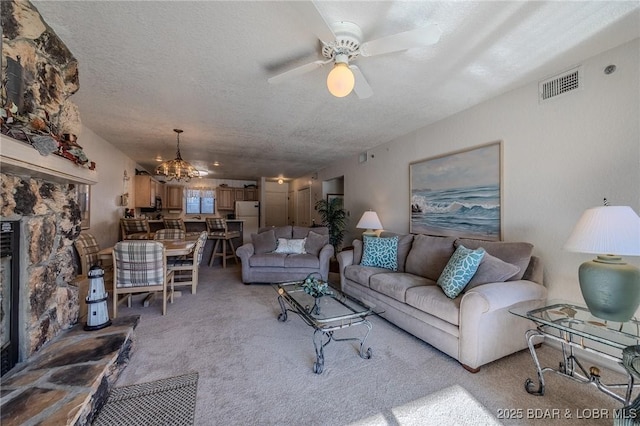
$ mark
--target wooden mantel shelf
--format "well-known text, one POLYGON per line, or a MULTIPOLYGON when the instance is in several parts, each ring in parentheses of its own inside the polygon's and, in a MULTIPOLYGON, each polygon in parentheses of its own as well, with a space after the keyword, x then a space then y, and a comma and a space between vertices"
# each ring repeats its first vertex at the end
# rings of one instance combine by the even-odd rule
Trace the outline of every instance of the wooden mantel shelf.
POLYGON ((64 183, 93 184, 97 183, 97 171, 81 167, 66 159, 54 154, 43 156, 29 144, 12 138, 5 135, 0 135, 0 171, 3 173, 14 174, 20 176, 30 177, 43 179, 59 183, 64 183))

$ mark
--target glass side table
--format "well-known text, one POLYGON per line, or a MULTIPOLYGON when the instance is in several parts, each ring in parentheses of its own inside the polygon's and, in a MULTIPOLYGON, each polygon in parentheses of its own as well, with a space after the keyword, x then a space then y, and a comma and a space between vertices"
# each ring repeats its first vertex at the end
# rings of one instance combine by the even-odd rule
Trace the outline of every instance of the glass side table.
POLYGON ((525 389, 531 394, 544 396, 545 386, 543 373, 551 371, 578 382, 593 384, 601 391, 625 405, 629 405, 634 385, 633 375, 626 369, 628 380, 627 384, 605 384, 601 382, 599 369, 593 366, 587 371, 580 362, 574 349, 579 349, 615 363, 622 365, 622 352, 625 348, 640 345, 640 322, 634 319, 623 323, 604 320, 593 316, 586 307, 562 301, 550 301, 549 305, 536 309, 514 308, 509 311, 513 314, 531 320, 536 324, 536 329, 528 330, 525 334, 529 348, 537 370, 538 388, 530 378, 525 381, 525 389), (563 357, 558 369, 547 367, 541 367, 536 351, 535 345, 541 343, 546 338, 560 343, 563 357), (624 397, 611 389, 624 389, 624 397))

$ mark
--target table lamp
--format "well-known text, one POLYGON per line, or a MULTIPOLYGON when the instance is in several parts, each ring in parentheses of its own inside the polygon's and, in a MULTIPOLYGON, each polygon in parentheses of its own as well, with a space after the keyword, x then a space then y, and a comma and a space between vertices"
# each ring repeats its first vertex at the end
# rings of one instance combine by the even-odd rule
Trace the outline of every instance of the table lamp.
POLYGON ((579 280, 581 291, 588 308, 594 316, 602 319, 622 322, 630 320, 634 315, 640 303, 640 269, 623 261, 621 255, 640 256, 640 218, 629 206, 608 206, 605 198, 605 206, 587 209, 579 220, 564 247, 567 251, 596 254, 596 258, 579 266, 579 280))
POLYGON ((377 235, 374 230, 377 229, 382 229, 383 227, 375 211, 369 210, 370 211, 365 211, 358 223, 357 222, 356 228, 361 229, 367 229, 363 232, 363 236, 369 236, 376 237, 377 235))

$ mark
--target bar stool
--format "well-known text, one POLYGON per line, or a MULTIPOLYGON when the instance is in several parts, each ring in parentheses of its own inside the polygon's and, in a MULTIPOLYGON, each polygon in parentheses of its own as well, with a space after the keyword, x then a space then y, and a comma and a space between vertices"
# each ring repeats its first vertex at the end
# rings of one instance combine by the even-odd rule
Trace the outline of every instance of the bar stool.
POLYGON ((163 220, 164 228, 167 229, 179 229, 185 232, 185 237, 193 237, 195 240, 199 236, 202 231, 187 231, 186 226, 182 218, 166 218, 163 220))
POLYGON ((232 239, 240 237, 240 231, 228 231, 226 221, 221 218, 205 218, 206 222, 208 235, 208 239, 215 240, 215 244, 209 261, 209 266, 212 266, 216 257, 222 257, 222 264, 223 268, 226 268, 226 261, 230 258, 234 258, 237 265, 238 261, 233 244, 232 239), (221 251, 217 252, 221 243, 222 246, 221 251), (229 252, 227 252, 227 247, 229 248, 229 252))

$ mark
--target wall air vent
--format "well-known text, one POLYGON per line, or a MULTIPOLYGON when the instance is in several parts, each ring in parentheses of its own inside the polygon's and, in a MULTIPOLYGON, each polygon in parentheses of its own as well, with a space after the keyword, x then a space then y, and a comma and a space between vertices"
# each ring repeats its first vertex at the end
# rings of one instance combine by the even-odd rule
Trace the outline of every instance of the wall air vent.
POLYGON ((577 89, 581 87, 581 83, 582 71, 581 67, 577 67, 542 81, 539 84, 539 101, 544 102, 550 99, 577 89))

